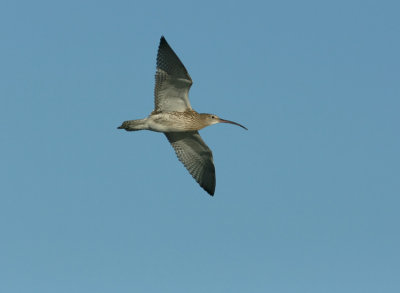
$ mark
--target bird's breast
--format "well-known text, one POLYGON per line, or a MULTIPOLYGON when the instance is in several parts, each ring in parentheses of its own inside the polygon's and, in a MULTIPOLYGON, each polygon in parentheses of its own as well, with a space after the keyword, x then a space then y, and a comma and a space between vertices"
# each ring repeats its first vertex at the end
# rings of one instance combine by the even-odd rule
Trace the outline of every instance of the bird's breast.
POLYGON ((150 115, 147 119, 148 121, 148 125, 150 130, 160 132, 178 132, 193 131, 201 129, 198 119, 192 113, 180 112, 169 112, 165 113, 158 113, 150 115))

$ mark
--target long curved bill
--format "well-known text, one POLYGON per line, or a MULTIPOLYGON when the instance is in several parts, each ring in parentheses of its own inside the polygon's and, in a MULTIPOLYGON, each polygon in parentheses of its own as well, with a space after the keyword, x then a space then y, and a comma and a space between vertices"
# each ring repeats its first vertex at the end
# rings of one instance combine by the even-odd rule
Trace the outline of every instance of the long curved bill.
POLYGON ((248 130, 246 127, 238 123, 232 121, 221 119, 219 119, 219 122, 224 123, 228 123, 236 125, 241 127, 247 130, 248 130))

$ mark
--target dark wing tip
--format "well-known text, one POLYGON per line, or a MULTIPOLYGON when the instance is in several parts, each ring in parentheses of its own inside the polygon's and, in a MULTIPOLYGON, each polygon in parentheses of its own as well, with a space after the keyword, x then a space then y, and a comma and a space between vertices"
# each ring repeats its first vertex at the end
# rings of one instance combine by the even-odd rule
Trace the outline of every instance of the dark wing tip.
POLYGON ((216 183, 215 174, 215 169, 214 165, 210 165, 212 166, 208 166, 207 170, 204 170, 202 175, 201 178, 195 178, 196 180, 200 185, 209 195, 213 196, 215 192, 216 183))
POLYGON ((164 36, 162 35, 160 39, 159 48, 159 49, 162 48, 166 47, 170 47, 164 36))
POLYGON ((168 74, 174 76, 178 78, 182 78, 188 80, 192 85, 192 80, 185 67, 179 58, 170 46, 164 37, 165 36, 161 36, 157 54, 156 63, 157 69, 160 69, 164 71, 168 74))
POLYGON ((214 196, 215 188, 213 189, 207 189, 203 187, 203 188, 210 196, 214 196))

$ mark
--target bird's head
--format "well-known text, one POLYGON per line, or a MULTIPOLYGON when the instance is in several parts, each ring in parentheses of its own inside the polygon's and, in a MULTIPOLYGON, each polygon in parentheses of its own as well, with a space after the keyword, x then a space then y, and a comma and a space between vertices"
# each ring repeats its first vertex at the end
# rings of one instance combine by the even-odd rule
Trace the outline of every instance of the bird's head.
POLYGON ((236 125, 248 130, 247 128, 240 124, 232 121, 222 119, 216 115, 215 114, 211 114, 203 113, 204 114, 200 114, 203 120, 207 126, 219 123, 228 123, 236 125))

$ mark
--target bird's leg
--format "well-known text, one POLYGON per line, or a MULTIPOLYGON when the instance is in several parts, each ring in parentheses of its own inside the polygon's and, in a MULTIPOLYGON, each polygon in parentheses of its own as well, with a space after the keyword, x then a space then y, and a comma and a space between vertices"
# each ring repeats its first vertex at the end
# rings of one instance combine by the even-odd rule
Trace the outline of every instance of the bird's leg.
POLYGON ((143 119, 134 120, 124 121, 120 127, 117 128, 119 129, 124 129, 127 131, 133 131, 144 130, 148 129, 147 121, 147 118, 143 119))

